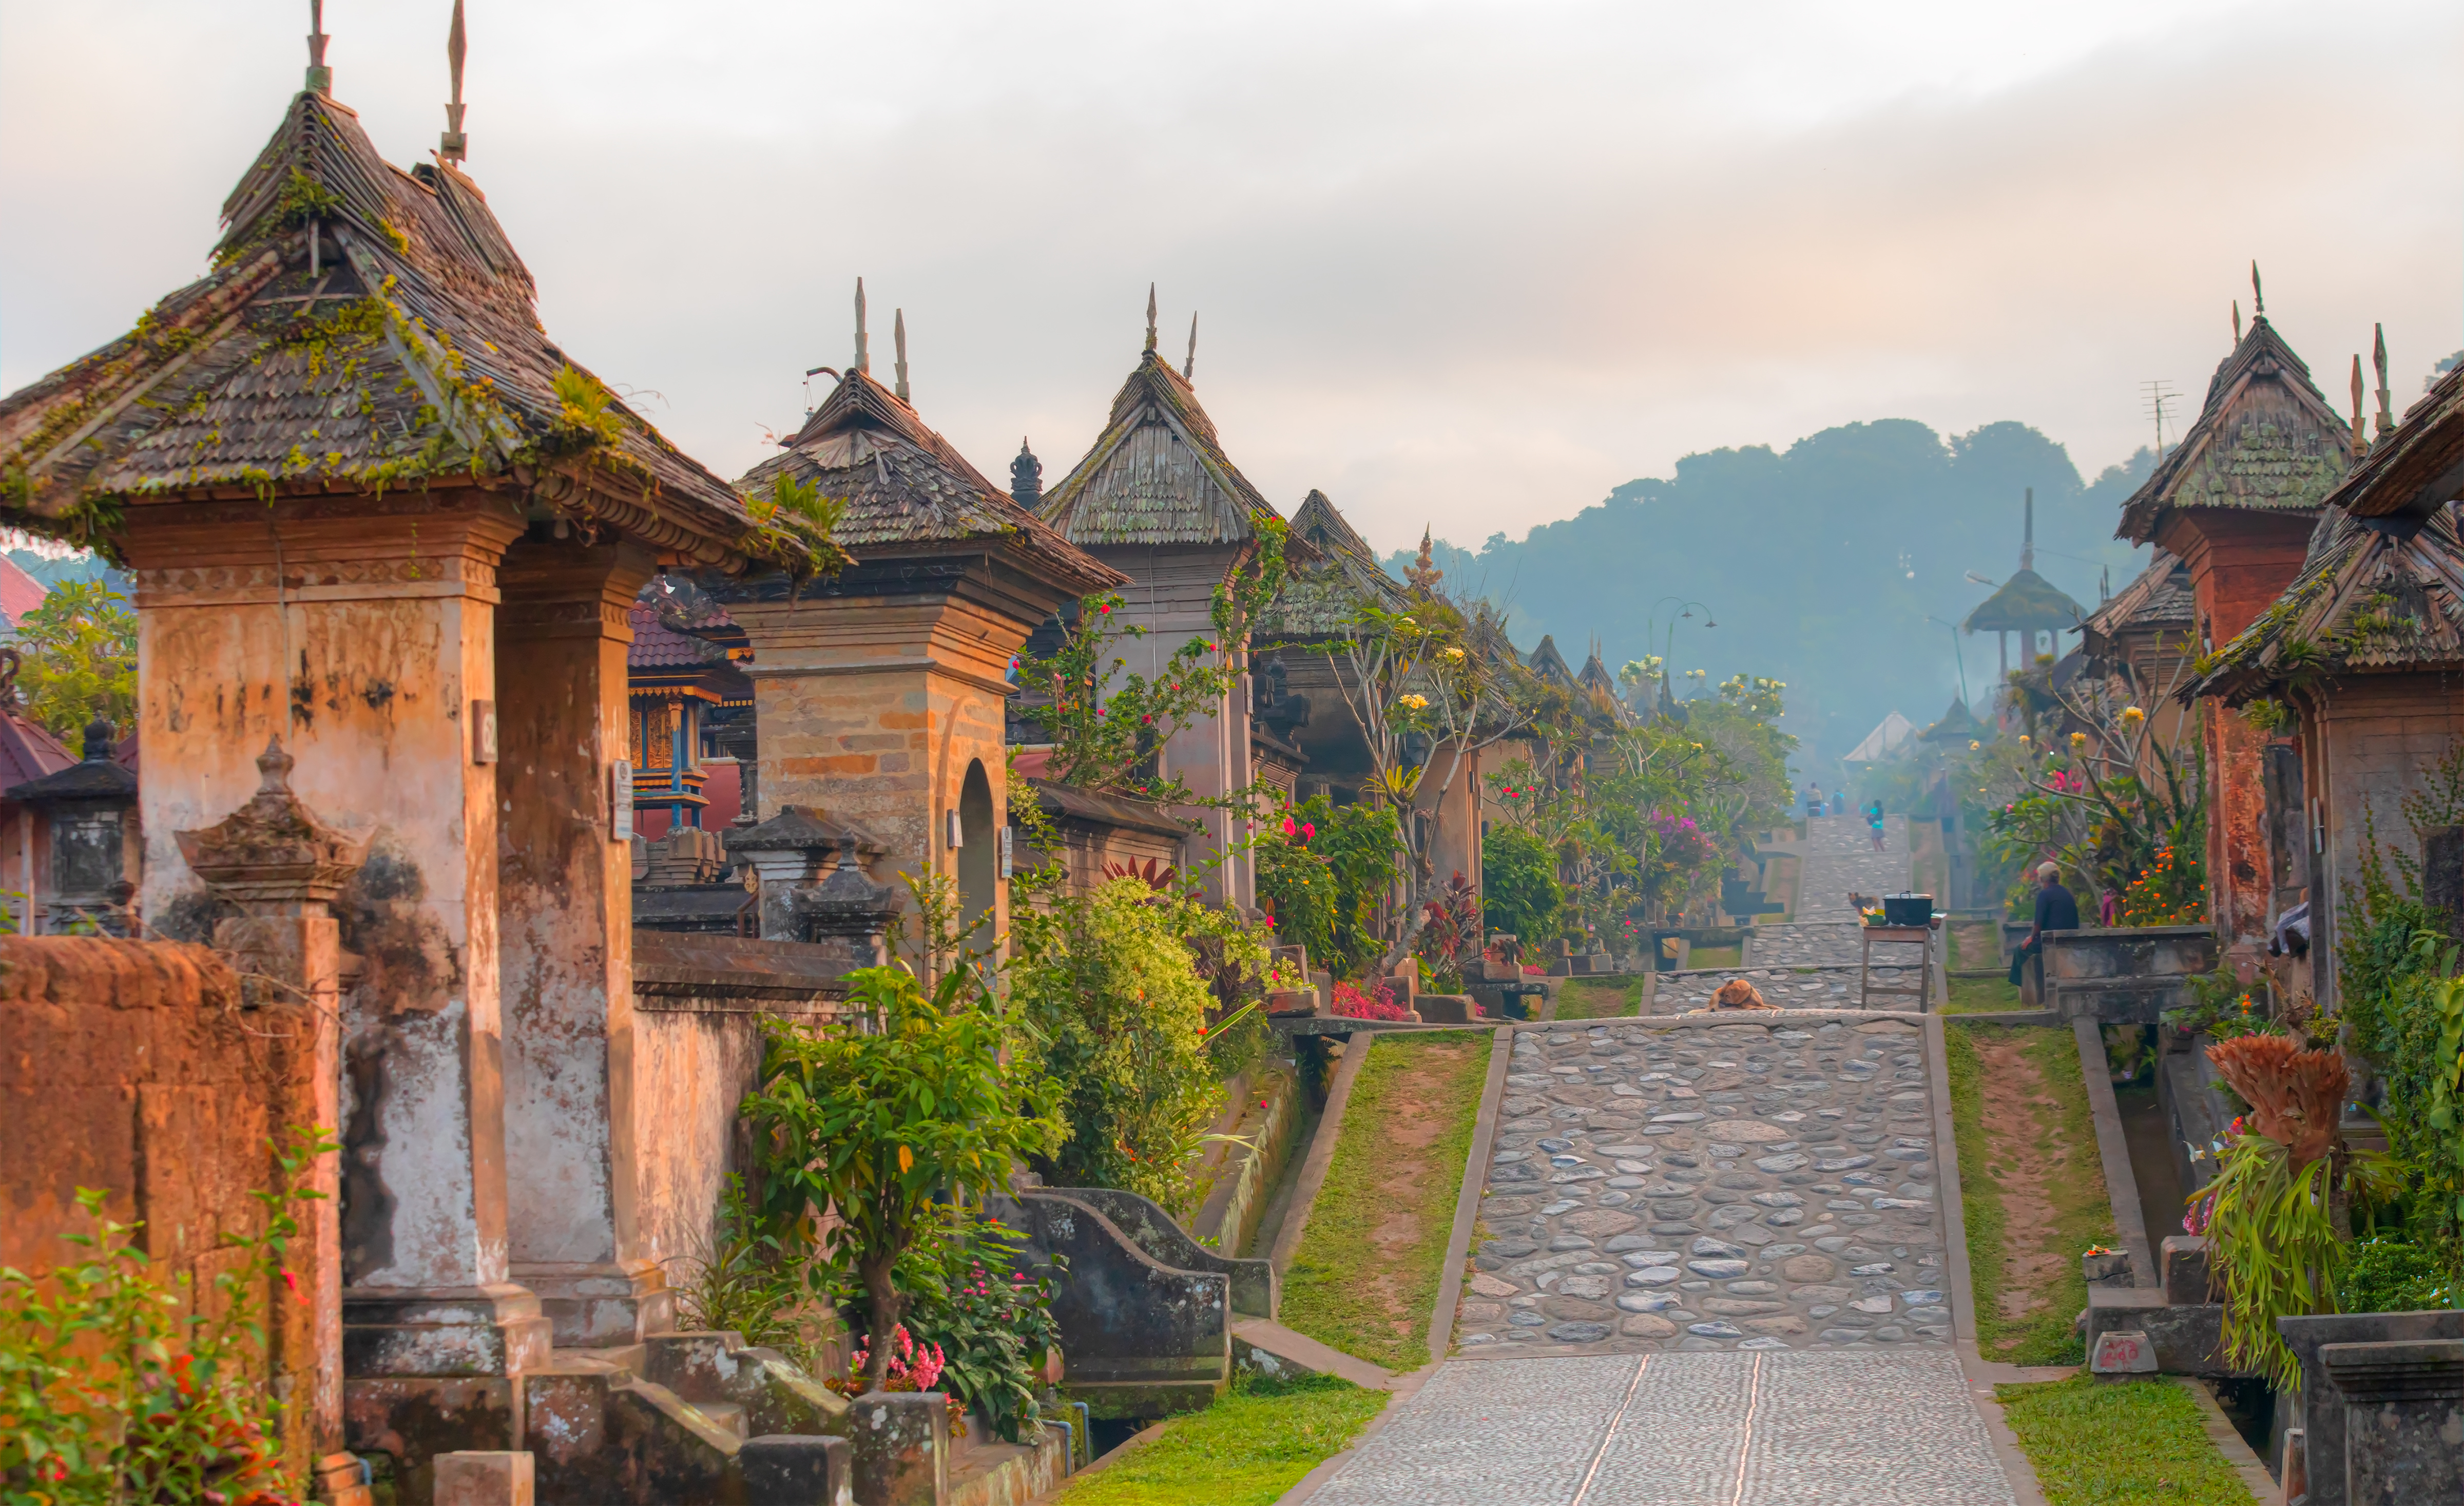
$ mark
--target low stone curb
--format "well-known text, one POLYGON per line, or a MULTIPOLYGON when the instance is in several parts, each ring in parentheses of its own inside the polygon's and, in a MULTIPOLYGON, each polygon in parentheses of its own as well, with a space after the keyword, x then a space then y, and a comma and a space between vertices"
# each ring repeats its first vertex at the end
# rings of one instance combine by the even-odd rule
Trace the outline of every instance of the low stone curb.
POLYGON ((1329 1087, 1326 1105, 1313 1134, 1283 1224, 1268 1258, 1279 1277, 1287 1272, 1304 1236, 1313 1205, 1329 1170, 1337 1142, 1348 1099, 1374 1035, 1365 1032, 1347 1043, 1329 1087))
POLYGON ((1393 1391, 1402 1380, 1395 1372, 1345 1353, 1270 1320, 1251 1318, 1234 1324, 1233 1335, 1240 1343, 1310 1374, 1332 1375, 1367 1389, 1393 1391))
POLYGON ((2147 1288, 2162 1284, 2105 1056, 2100 1025, 2090 1018, 2073 1021, 2101 1161, 2118 1234, 2132 1257, 2133 1287, 2147 1288))
POLYGON ((1500 1029, 1492 1032, 1492 1052, 1478 1111, 1469 1154, 1463 1173, 1427 1340, 1432 1365, 1442 1362, 1449 1353, 1463 1279, 1463 1269, 1477 1224, 1511 1052, 1512 1030, 1500 1029))

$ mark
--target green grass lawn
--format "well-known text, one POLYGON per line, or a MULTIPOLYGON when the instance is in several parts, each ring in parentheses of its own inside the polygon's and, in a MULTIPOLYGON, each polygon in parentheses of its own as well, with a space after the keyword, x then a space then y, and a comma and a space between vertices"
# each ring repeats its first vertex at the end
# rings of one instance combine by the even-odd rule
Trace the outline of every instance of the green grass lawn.
MULTIPOLYGON (((1954 976, 1948 979, 1949 1001, 1942 1012, 1948 1014, 2013 1010, 2025 1008, 2017 986, 2008 982, 2007 976, 1962 979, 1954 976)), ((1977 960, 1965 960, 1956 926, 1946 927, 1947 969, 1951 972, 1999 965, 1998 949, 1987 949, 1977 960)))
POLYGON ((2252 1497, 2234 1470, 2207 1436, 2202 1409, 2184 1386, 2164 1380, 2101 1383, 2084 1374, 2058 1382, 1996 1386, 2006 1418, 2035 1471, 2049 1506, 2249 1506, 2252 1497))
POLYGON ((1428 1362, 1427 1336, 1491 1051, 1489 1031, 1378 1034, 1353 1086, 1337 1146, 1291 1267, 1284 1275, 1278 1318, 1286 1326, 1393 1371, 1412 1371, 1428 1362))
POLYGON ((1736 968, 1742 965, 1742 945, 1718 947, 1695 947, 1689 949, 1686 964, 1687 969, 1736 968))
POLYGON ((1988 1359, 2027 1365, 2083 1363, 2083 1346, 2072 1324, 2087 1298, 2078 1256, 2091 1245, 2117 1239, 2073 1034, 2066 1029, 1949 1026, 1945 1032, 1953 1118, 1959 1145, 1961 1190, 1980 1348, 1988 1359), (2042 1299, 2024 1313, 2006 1317, 2003 1299, 2013 1257, 2040 1268, 2025 1286, 2042 1299), (2029 1196, 2034 1177, 2031 1215, 2014 1233, 2011 1199, 2029 1196), (1980 1042, 2005 1056, 2014 1046, 2020 1058, 1991 1074, 1980 1042), (2036 1087, 2024 1084, 2032 1067, 2036 1087))
POLYGON ((1639 975, 1595 978, 1572 978, 1565 980, 1559 995, 1555 1018, 1560 1021, 1597 1019, 1639 1015, 1644 979, 1639 975))
POLYGON ((1055 1506, 1270 1506, 1316 1465, 1347 1446, 1384 1406, 1388 1396, 1331 1377, 1307 1377, 1281 1383, 1244 1376, 1230 1393, 1204 1410, 1171 1420, 1163 1433, 1099 1472, 1066 1487, 1055 1506))

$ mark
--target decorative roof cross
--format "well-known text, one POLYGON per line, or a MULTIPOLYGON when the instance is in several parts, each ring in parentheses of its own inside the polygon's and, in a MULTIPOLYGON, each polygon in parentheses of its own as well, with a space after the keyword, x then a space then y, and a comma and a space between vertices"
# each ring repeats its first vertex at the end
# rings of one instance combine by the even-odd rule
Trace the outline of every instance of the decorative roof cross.
POLYGON ((321 27, 321 0, 310 0, 312 30, 308 36, 309 63, 305 77, 305 89, 318 94, 331 96, 332 70, 325 64, 325 49, 329 38, 321 27))
POLYGON ((441 136, 439 155, 444 161, 459 164, 467 158, 467 136, 463 127, 465 108, 462 96, 466 40, 463 0, 455 0, 451 20, 447 51, 451 78, 451 100, 446 106, 448 128, 441 136))

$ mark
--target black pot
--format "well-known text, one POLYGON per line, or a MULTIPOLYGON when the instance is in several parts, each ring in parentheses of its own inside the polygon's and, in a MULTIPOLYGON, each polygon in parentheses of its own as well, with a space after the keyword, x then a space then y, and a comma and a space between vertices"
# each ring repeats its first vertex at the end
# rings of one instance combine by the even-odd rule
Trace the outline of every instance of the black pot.
POLYGON ((1896 927, 1924 927, 1930 924, 1933 909, 1933 897, 1928 894, 1902 894, 1883 897, 1884 923, 1896 927))

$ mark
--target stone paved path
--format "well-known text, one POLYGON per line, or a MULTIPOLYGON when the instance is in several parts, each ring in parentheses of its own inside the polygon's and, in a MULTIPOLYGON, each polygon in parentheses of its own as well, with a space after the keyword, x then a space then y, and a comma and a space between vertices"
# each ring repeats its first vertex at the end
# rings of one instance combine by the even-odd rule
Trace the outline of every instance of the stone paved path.
POLYGON ((1948 1343, 1931 1100, 1920 1031, 1905 1020, 1800 1018, 1775 1027, 1724 1016, 1516 1030, 1483 1207, 1484 1238, 1455 1324, 1459 1349, 1534 1346, 1561 1353, 1769 1349, 1948 1343))
POLYGON ((1872 849, 1869 831, 1861 817, 1839 816, 1812 819, 1793 924, 1758 925, 1748 933, 1744 963, 1749 967, 1830 964, 1853 967, 1860 961, 1858 923, 1848 899, 1851 893, 1872 897, 1907 889, 1911 871, 1906 818, 1886 819, 1884 850, 1878 853, 1872 849))
POLYGON ((1326 1506, 2011 1506, 2014 1498, 1949 1351, 1658 1355, 1459 1362, 1446 1363, 1311 1499, 1326 1506))

